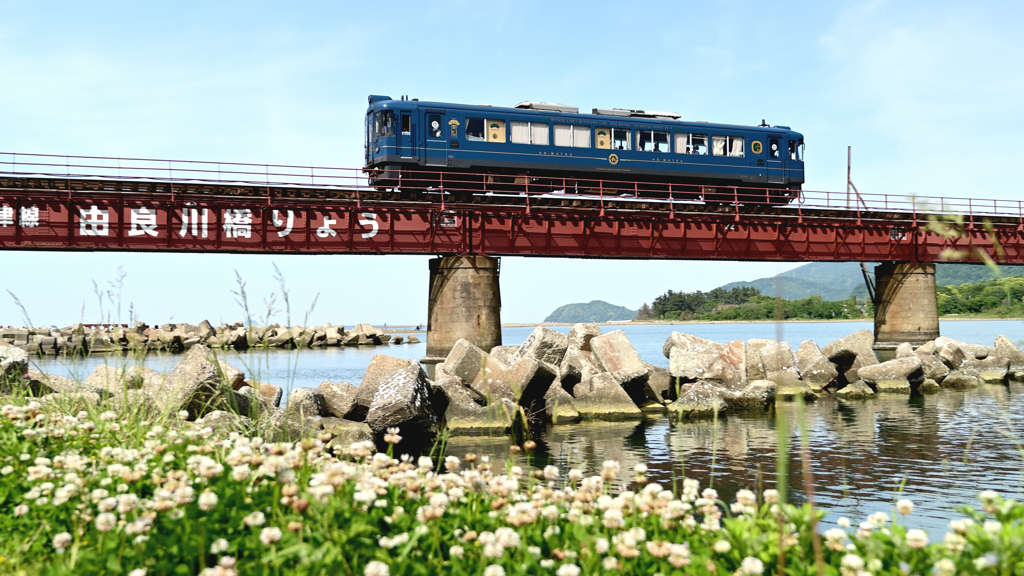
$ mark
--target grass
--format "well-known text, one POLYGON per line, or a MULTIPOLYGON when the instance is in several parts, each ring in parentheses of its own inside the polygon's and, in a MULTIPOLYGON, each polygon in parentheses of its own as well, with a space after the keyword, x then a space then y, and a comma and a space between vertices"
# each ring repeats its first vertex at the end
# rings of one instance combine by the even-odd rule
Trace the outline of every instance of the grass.
POLYGON ((482 456, 444 457, 441 444, 434 459, 377 455, 370 444, 356 444, 334 453, 326 449, 326 436, 281 444, 178 419, 176 415, 64 402, 44 405, 14 389, 0 412, 0 572, 7 574, 219 574, 591 574, 610 573, 641 574, 1024 574, 1024 505, 983 492, 980 511, 966 507, 940 543, 928 544, 924 534, 876 512, 855 529, 818 535, 813 525, 824 513, 811 505, 795 506, 782 501, 779 491, 739 491, 736 502, 723 503, 712 488, 701 489, 694 480, 682 479, 673 488, 646 483, 642 468, 632 474, 607 461, 590 477, 580 469, 532 471, 482 456), (613 490, 612 483, 621 476, 635 476, 628 490, 613 490))

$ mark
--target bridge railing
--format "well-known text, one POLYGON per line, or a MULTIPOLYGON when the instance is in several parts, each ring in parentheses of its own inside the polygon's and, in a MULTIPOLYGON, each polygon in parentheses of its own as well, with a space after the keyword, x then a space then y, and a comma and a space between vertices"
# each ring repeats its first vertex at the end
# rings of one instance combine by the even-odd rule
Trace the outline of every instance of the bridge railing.
POLYGON ((319 187, 368 188, 368 179, 361 169, 329 167, 179 160, 34 154, 0 152, 0 174, 60 178, 81 178, 217 184, 223 185, 319 187))
POLYGON ((913 215, 936 213, 1024 218, 1024 202, 1017 200, 922 196, 804 190, 798 191, 752 186, 717 186, 599 179, 496 176, 482 173, 435 170, 403 170, 369 173, 360 168, 353 168, 134 158, 81 156, 0 152, 0 175, 65 179, 87 179, 205 184, 230 186, 319 188, 357 191, 378 188, 420 189, 453 200, 470 195, 511 196, 531 198, 568 195, 611 202, 658 202, 672 204, 696 203, 721 205, 770 206, 797 211, 842 210, 850 212, 883 212, 913 215))

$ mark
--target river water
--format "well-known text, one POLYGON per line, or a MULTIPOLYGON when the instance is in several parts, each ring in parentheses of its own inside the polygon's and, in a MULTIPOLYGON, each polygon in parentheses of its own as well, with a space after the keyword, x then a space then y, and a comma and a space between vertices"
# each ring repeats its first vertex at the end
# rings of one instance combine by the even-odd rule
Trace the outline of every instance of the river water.
MULTIPOLYGON (((647 463, 649 480, 669 485, 683 475, 699 479, 704 487, 712 483, 728 499, 740 488, 775 487, 780 479, 776 472, 780 436, 788 446, 788 484, 796 501, 806 500, 801 449, 805 437, 816 503, 829 511, 828 524, 845 515, 857 521, 879 509, 894 515, 893 504, 899 491, 917 505, 909 524, 928 529, 933 539, 940 538, 948 519, 957 515, 956 505, 975 504, 973 497, 981 489, 992 488, 1009 497, 1024 498, 1024 385, 1012 383, 1008 386, 988 386, 964 392, 946 391, 927 396, 883 396, 872 400, 845 401, 826 395, 804 407, 784 402, 768 413, 729 415, 717 421, 676 422, 663 415, 638 422, 561 425, 534 432, 539 445, 534 453, 514 456, 521 464, 598 467, 606 459, 620 460, 625 477, 636 463, 647 463)), ((358 382, 373 355, 379 352, 412 360, 426 355, 424 343, 376 348, 337 348, 295 352, 278 351, 229 354, 229 361, 254 378, 286 387, 316 386, 324 380, 358 382)), ((667 368, 661 348, 670 331, 677 330, 722 342, 755 337, 788 340, 794 347, 807 338, 822 345, 857 330, 873 328, 870 322, 811 322, 805 323, 729 323, 676 325, 604 326, 603 330, 623 329, 644 360, 667 368)), ((1024 341, 1024 323, 1017 321, 942 321, 941 334, 971 343, 989 344, 1001 333, 1016 342, 1024 341)), ((491 454, 503 459, 509 455, 508 437, 451 438, 446 448, 449 454, 491 454)), ((123 366, 127 359, 96 357, 76 360, 44 359, 37 366, 47 372, 83 378, 104 361, 123 366)), ((146 366, 168 373, 180 358, 174 355, 146 356, 146 366)), ((505 344, 520 344, 533 328, 512 326, 501 331, 505 344)))

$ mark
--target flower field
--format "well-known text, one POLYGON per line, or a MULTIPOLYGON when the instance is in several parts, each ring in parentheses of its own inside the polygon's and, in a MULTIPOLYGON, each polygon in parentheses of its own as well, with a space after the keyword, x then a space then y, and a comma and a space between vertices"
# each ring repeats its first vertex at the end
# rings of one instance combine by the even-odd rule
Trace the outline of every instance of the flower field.
MULTIPOLYGON (((982 491, 979 510, 963 507, 963 517, 950 521, 948 533, 932 544, 924 531, 904 528, 902 519, 913 512, 913 503, 903 499, 861 521, 840 520, 841 529, 816 530, 821 510, 780 502, 777 491, 739 491, 736 502, 721 502, 715 490, 682 477, 670 487, 646 482, 644 466, 622 471, 616 462, 585 463, 568 470, 523 468, 491 456, 394 458, 368 443, 328 449, 329 434, 288 443, 267 443, 257 433, 224 432, 205 422, 83 405, 47 403, 12 394, 0 410, 0 574, 208 575, 293 574, 397 575, 628 574, 807 574, 857 576, 872 574, 1024 574, 1024 505, 982 491), (626 478, 630 490, 612 489, 626 478)), ((389 431, 390 440, 398 443, 401 431, 389 431)))

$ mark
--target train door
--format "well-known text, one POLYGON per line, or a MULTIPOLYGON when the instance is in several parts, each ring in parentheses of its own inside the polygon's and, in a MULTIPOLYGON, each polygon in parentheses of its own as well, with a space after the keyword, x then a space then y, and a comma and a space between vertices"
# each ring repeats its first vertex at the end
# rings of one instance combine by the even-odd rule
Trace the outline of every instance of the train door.
POLYGON ((784 157, 782 148, 783 144, 782 138, 778 136, 768 136, 767 173, 768 182, 780 184, 785 182, 785 173, 783 161, 784 157))
POLYGON ((425 147, 426 165, 431 166, 445 166, 447 163, 447 155, 448 141, 445 132, 447 126, 444 112, 440 111, 427 111, 425 115, 426 119, 426 134, 425 147))
POLYGON ((402 111, 398 122, 396 151, 399 156, 403 158, 413 158, 416 154, 415 139, 413 133, 413 129, 412 120, 410 112, 402 111))

